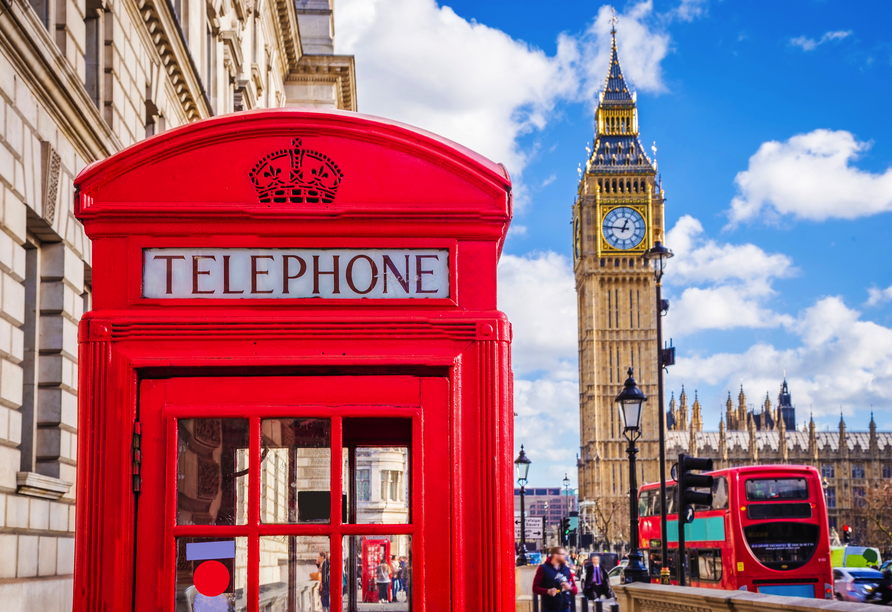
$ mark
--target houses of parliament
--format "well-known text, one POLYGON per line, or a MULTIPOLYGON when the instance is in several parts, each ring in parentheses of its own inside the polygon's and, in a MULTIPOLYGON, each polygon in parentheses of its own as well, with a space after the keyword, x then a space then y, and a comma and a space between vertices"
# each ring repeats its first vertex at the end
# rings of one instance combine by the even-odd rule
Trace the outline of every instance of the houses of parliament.
MULTIPOLYGON (((639 483, 658 480, 657 320, 655 276, 641 255, 657 241, 664 241, 664 194, 655 159, 650 158, 641 144, 636 95, 629 88, 620 66, 614 27, 609 69, 595 114, 595 135, 580 179, 572 217, 574 266, 577 295, 580 384, 580 454, 577 462, 580 506, 606 499, 628 496, 628 458, 614 399, 621 390, 627 368, 633 367, 639 387, 655 401, 646 402, 638 448, 639 483)), ((749 407, 742 387, 735 404, 729 392, 717 431, 703 431, 704 413, 696 394, 689 409, 687 393, 682 389, 677 402, 673 394, 665 417, 667 469, 680 452, 713 459, 717 469, 754 464, 798 464, 815 466, 823 477, 831 528, 852 524, 856 542, 866 531, 865 504, 868 490, 892 478, 892 432, 877 432, 872 413, 867 431, 848 431, 842 416, 837 431, 817 431, 813 418, 799 429, 789 387, 784 378, 775 404, 767 394, 760 410, 749 407)), ((709 421, 714 422, 716 412, 710 410, 709 421)))

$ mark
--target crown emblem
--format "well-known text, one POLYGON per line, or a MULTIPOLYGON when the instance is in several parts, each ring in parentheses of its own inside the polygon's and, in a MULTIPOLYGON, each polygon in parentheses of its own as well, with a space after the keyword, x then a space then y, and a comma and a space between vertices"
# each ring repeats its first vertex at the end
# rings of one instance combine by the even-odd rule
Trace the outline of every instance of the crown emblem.
POLYGON ((260 203, 332 203, 343 175, 337 165, 327 156, 319 152, 301 148, 301 139, 293 139, 292 148, 278 150, 268 154, 259 161, 250 172, 249 176, 257 191, 260 203))

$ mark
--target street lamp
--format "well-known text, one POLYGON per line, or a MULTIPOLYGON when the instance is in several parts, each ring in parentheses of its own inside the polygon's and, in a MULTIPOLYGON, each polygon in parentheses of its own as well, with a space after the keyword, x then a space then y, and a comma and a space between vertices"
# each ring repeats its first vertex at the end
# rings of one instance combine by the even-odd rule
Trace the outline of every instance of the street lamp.
POLYGON ((662 313, 668 310, 668 302, 664 303, 661 294, 661 282, 667 261, 674 255, 671 250, 663 246, 662 241, 656 241, 653 247, 644 253, 643 257, 653 265, 656 284, 657 345, 658 369, 657 375, 658 391, 659 447, 660 501, 661 548, 661 584, 670 584, 670 578, 668 568, 667 515, 666 494, 665 439, 665 415, 663 381, 663 370, 667 365, 671 365, 675 361, 664 359, 662 333, 662 313))
POLYGON ((623 572, 623 583, 642 582, 649 582, 649 573, 642 561, 642 556, 639 550, 638 505, 638 494, 636 470, 636 455, 638 450, 635 446, 635 441, 641 437, 641 427, 642 407, 647 398, 645 394, 639 389, 633 376, 633 368, 628 368, 628 377, 624 384, 624 388, 614 400, 618 403, 623 429, 623 436, 630 442, 627 451, 629 456, 630 476, 630 489, 629 493, 630 513, 630 546, 629 561, 623 572))
POLYGON ((562 533, 561 544, 569 547, 569 520, 570 506, 569 491, 570 481, 566 472, 565 476, 562 482, 565 490, 566 506, 566 511, 565 516, 567 520, 567 533, 562 533), (563 540, 566 536, 566 541, 563 540))
POLYGON ((517 566, 524 566, 528 565, 525 546, 525 502, 524 497, 525 491, 525 487, 528 481, 528 474, 531 461, 526 455, 522 444, 520 451, 514 463, 515 465, 518 485, 520 486, 521 534, 521 554, 517 561, 517 566))

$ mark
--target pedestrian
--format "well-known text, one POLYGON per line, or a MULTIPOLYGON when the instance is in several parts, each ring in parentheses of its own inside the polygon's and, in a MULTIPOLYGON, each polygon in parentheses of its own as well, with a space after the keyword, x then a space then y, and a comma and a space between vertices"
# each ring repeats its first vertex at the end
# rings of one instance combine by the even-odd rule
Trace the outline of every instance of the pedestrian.
POLYGON ((614 597, 607 573, 601 565, 599 556, 595 554, 591 554, 590 562, 585 565, 584 593, 588 600, 605 599, 609 599, 614 597))
POLYGON ((320 594, 321 604, 323 608, 323 612, 328 612, 330 605, 330 587, 329 583, 330 577, 330 563, 325 552, 320 552, 315 562, 320 574, 320 594))
POLYGON ((569 612, 573 599, 578 592, 572 571, 567 564, 567 551, 562 547, 553 547, 545 563, 539 566, 534 577, 532 588, 534 594, 541 596, 541 609, 546 611, 569 612))
POLYGON ((379 564, 376 568, 376 583, 378 591, 378 602, 389 602, 389 592, 391 584, 391 566, 387 563, 386 558, 382 558, 379 564))
POLYGON ((400 587, 402 591, 408 593, 408 558, 405 556, 401 556, 399 559, 399 571, 398 576, 400 583, 400 587))
POLYGON ((400 589, 399 569, 399 563, 396 555, 391 555, 390 565, 391 569, 391 601, 396 602, 397 600, 397 595, 400 589))

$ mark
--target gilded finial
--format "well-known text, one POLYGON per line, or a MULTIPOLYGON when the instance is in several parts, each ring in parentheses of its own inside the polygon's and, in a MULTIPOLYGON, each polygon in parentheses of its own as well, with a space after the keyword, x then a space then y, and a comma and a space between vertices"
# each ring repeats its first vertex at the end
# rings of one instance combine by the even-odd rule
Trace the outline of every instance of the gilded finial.
POLYGON ((617 20, 615 7, 612 7, 612 15, 611 22, 612 26, 611 33, 614 38, 614 43, 615 45, 615 40, 616 28, 617 20))

